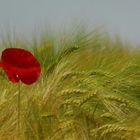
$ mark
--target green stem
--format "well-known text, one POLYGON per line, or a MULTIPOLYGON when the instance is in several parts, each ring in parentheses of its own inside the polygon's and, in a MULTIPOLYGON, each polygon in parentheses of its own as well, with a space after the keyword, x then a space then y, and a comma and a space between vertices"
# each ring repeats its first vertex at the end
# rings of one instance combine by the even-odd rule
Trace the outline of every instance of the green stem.
POLYGON ((20 92, 21 94, 20 87, 21 89, 20 84, 20 83, 19 81, 18 88, 18 134, 20 134, 20 107, 21 109, 20 104, 20 92))

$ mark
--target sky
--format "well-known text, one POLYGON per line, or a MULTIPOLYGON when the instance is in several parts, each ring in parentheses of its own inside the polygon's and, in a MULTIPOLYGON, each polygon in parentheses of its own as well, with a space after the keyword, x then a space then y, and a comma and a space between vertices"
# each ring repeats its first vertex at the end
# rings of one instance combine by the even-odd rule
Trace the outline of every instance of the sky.
POLYGON ((27 35, 29 35, 37 29, 43 29, 46 25, 46 28, 58 29, 60 30, 65 28, 69 28, 69 26, 77 24, 84 24, 91 28, 91 31, 97 27, 103 28, 112 35, 119 34, 124 40, 128 40, 133 43, 140 44, 140 0, 0 0, 0 34, 5 31, 9 29, 27 35))

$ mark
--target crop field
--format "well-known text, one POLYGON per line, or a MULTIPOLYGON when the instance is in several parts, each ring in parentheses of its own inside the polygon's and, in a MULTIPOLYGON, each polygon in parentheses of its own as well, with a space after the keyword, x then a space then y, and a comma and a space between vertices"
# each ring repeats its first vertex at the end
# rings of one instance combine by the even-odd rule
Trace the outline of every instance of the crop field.
POLYGON ((39 62, 41 66, 41 74, 39 79, 33 85, 26 85, 21 82, 16 84, 11 83, 1 68, 0 71, 0 140, 140 140, 140 48, 136 47, 132 44, 123 41, 118 37, 111 38, 107 33, 99 33, 98 31, 88 32, 84 30, 74 31, 75 32, 70 31, 61 33, 56 35, 52 33, 44 33, 38 37, 35 36, 29 41, 23 38, 15 38, 13 41, 8 38, 0 41, 0 53, 5 48, 13 47, 26 49, 32 52, 32 53, 39 62), (20 109, 20 130, 18 127, 18 95, 19 89, 21 94, 20 109))

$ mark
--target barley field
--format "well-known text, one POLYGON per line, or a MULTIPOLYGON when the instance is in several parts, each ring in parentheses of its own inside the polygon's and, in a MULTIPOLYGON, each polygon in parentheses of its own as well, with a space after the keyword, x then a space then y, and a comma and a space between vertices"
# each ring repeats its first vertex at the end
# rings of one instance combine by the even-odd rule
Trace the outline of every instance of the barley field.
POLYGON ((123 41, 118 37, 111 38, 107 33, 101 33, 97 31, 89 32, 85 30, 63 32, 56 35, 52 33, 44 33, 38 37, 35 36, 29 41, 23 38, 15 38, 13 41, 8 38, 1 40, 0 45, 0 53, 4 48, 11 47, 24 48, 32 52, 41 65, 41 75, 38 81, 31 86, 20 83, 21 102, 20 113, 20 131, 17 126, 18 118, 17 100, 19 89, 19 84, 14 84, 9 81, 2 69, 0 71, 0 140, 140 140, 140 48, 136 47, 132 44, 123 41))

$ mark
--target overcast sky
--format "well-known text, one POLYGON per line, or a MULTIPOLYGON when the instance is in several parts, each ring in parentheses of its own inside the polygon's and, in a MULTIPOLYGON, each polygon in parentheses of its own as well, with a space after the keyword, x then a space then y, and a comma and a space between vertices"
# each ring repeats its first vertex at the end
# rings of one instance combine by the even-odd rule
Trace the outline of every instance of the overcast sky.
POLYGON ((17 31, 25 34, 29 34, 36 28, 41 28, 46 25, 49 27, 63 29, 64 26, 69 26, 75 22, 80 23, 86 24, 93 29, 97 26, 105 27, 106 30, 112 34, 119 34, 125 39, 127 39, 135 43, 140 43, 140 0, 0 0, 0 31, 1 31, 9 27, 17 31))

